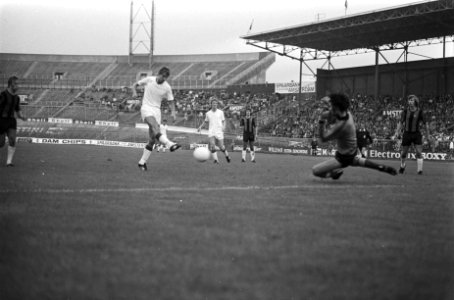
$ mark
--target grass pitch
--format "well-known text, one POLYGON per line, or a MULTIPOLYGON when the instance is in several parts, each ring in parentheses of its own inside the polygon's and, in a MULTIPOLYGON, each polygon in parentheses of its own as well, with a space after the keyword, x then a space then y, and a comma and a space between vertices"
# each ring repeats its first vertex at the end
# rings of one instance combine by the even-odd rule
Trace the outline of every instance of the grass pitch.
MULTIPOLYGON (((141 172, 136 166, 143 150, 137 149, 85 146, 26 144, 20 143, 16 152, 14 169, 3 166, 6 151, 1 151, 0 183, 0 299, 303 299, 454 299, 454 164, 424 161, 424 176, 416 176, 416 162, 408 161, 406 175, 392 176, 371 170, 349 167, 338 181, 317 179, 311 175, 311 166, 327 158, 285 155, 257 154, 257 164, 240 162, 240 153, 232 153, 233 162, 229 165, 219 153, 221 165, 195 162, 190 151, 170 153, 153 153, 148 164, 149 172, 141 172)), ((397 168, 399 161, 386 161, 397 168)))

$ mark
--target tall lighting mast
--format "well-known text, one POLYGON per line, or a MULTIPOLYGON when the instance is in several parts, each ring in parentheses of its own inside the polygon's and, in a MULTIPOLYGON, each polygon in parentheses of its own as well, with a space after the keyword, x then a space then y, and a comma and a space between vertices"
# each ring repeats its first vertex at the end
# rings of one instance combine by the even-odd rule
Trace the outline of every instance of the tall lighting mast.
POLYGON ((131 65, 135 62, 134 57, 137 55, 148 55, 148 60, 149 68, 151 68, 153 62, 154 42, 154 25, 155 11, 154 0, 148 3, 139 1, 132 0, 130 6, 130 17, 129 40, 129 64, 131 65))

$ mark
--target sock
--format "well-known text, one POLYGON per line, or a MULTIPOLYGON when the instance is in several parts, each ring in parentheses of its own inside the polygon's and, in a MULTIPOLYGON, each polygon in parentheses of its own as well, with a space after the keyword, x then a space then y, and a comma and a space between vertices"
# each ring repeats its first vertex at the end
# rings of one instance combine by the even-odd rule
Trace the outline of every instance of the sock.
POLYGON ((423 160, 422 158, 418 158, 417 161, 417 170, 418 172, 423 170, 423 160))
POLYGON ((246 158, 246 150, 242 150, 242 159, 245 160, 246 158))
POLYGON ((358 165, 361 166, 368 168, 369 168, 381 171, 384 169, 384 166, 380 164, 378 164, 368 159, 364 158, 360 157, 362 158, 358 158, 358 165))
POLYGON ((228 157, 229 155, 228 151, 226 150, 221 151, 224 152, 225 156, 228 157))
POLYGON ((7 164, 11 164, 13 159, 14 154, 16 149, 16 147, 8 146, 7 151, 7 164))
POLYGON ((404 168, 405 168, 406 164, 405 163, 405 159, 403 158, 401 158, 401 167, 404 168))
POLYGON ((144 165, 142 164, 146 163, 149 158, 151 154, 151 151, 146 148, 144 148, 142 157, 139 162, 139 164, 144 165))
POLYGON ((251 151, 250 153, 251 157, 251 160, 255 160, 255 151, 251 151))
POLYGON ((212 152, 212 156, 215 161, 219 161, 218 160, 217 152, 212 152))
POLYGON ((172 142, 164 135, 160 134, 159 138, 159 142, 160 142, 166 146, 170 148, 173 144, 176 144, 172 142))

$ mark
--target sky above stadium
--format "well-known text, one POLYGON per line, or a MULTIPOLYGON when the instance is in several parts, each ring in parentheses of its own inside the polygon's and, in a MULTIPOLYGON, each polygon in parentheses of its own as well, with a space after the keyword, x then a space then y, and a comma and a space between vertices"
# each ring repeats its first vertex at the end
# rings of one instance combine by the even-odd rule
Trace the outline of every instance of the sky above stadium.
MULTIPOLYGON (((249 33, 255 33, 309 23, 319 20, 335 18, 419 2, 404 0, 329 0, 314 1, 288 0, 273 1, 256 0, 155 0, 155 43, 154 54, 159 55, 186 54, 204 54, 260 51, 260 49, 246 44, 240 37, 249 33)), ((129 40, 130 0, 0 0, 0 52, 5 53, 103 55, 129 55, 129 40)), ((268 82, 281 82, 298 81, 299 65, 297 61, 278 56, 266 74, 268 82)), ((374 64, 373 58, 356 58, 344 58, 338 62, 333 61, 334 67, 346 67, 361 59, 367 64, 374 64)), ((136 20, 144 20, 144 10, 138 7, 151 7, 151 0, 147 2, 136 0, 134 11, 138 13, 136 20)), ((141 40, 145 30, 136 28, 136 40, 141 40)), ((146 52, 145 48, 138 43, 135 52, 146 52)))

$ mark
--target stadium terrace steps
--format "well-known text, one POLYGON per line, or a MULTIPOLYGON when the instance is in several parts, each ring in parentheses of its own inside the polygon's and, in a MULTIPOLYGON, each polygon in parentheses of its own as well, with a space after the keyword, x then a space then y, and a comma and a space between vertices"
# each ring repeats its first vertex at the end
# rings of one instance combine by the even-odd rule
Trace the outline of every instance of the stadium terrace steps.
POLYGON ((254 77, 257 75, 252 72, 243 72, 251 68, 256 69, 261 66, 270 67, 266 64, 259 64, 263 60, 269 61, 268 56, 260 52, 256 53, 244 53, 193 55, 179 55, 155 56, 151 67, 147 57, 136 57, 131 65, 127 56, 48 55, 26 54, 10 54, 0 53, 0 68, 4 75, 1 83, 5 86, 5 81, 8 76, 17 75, 22 78, 21 84, 25 87, 44 88, 83 88, 94 85, 98 87, 113 88, 129 87, 144 73, 148 74, 152 71, 155 75, 161 67, 166 66, 170 68, 172 76, 168 79, 174 89, 202 89, 211 87, 220 88, 225 88, 227 81, 234 85, 236 80, 246 81, 255 79, 243 77, 249 74, 254 77))
POLYGON ((38 63, 37 61, 34 61, 30 66, 23 76, 21 77, 26 78, 28 78, 31 73, 32 73, 38 63))
POLYGON ((0 69, 3 74, 4 74, 8 77, 14 75, 18 76, 19 77, 23 77, 27 72, 27 71, 34 62, 32 61, 25 61, 5 60, 0 60, 0 69))

